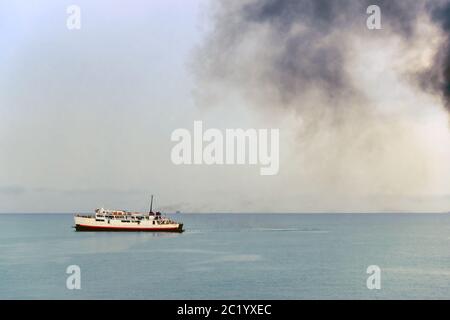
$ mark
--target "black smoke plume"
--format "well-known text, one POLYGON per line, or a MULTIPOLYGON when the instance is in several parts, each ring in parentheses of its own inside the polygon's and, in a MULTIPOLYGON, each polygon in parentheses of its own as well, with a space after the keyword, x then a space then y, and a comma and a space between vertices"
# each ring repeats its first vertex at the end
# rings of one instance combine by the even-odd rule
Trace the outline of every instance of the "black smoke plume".
POLYGON ((446 107, 450 112, 450 2, 448 1, 434 9, 433 14, 433 19, 438 22, 443 30, 447 36, 446 38, 446 42, 441 49, 436 59, 436 63, 434 67, 435 73, 433 76, 434 80, 439 79, 435 85, 436 88, 441 91, 446 101, 446 107))
MULTIPOLYGON (((200 78, 207 82, 214 81, 233 83, 260 104, 264 102, 279 106, 300 109, 305 107, 299 102, 306 92, 319 89, 326 104, 333 108, 340 108, 351 100, 364 99, 350 80, 348 66, 349 55, 347 41, 348 34, 355 30, 366 28, 366 10, 369 5, 378 5, 381 9, 384 32, 396 33, 407 41, 415 35, 419 16, 423 14, 429 15, 432 21, 440 27, 445 34, 450 34, 450 0, 359 0, 240 0, 238 1, 221 1, 214 9, 214 22, 213 30, 200 52, 197 71, 200 78), (241 61, 242 53, 254 54, 254 58, 247 61, 241 61)), ((446 106, 450 111, 450 68, 449 37, 441 49, 432 68, 425 75, 416 75, 424 87, 436 90, 447 100, 446 106)), ((362 108, 369 104, 360 103, 362 108)))

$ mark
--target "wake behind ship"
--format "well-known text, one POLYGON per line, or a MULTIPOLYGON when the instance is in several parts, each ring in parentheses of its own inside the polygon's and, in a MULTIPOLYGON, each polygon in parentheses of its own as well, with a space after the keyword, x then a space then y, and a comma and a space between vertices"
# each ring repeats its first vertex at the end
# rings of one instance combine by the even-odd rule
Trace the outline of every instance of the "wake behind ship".
POLYGON ((183 232, 183 224, 173 221, 157 212, 152 212, 153 196, 152 197, 149 213, 132 212, 121 210, 108 210, 101 208, 95 210, 95 215, 80 215, 78 214, 74 216, 76 231, 126 231, 169 232, 183 232))

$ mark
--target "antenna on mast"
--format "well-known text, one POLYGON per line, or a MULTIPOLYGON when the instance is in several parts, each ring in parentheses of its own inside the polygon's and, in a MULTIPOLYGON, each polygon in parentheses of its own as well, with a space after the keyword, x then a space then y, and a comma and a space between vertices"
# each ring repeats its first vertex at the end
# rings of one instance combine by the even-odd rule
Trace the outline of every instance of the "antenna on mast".
POLYGON ((151 195, 151 201, 149 214, 153 213, 152 212, 153 197, 153 195, 151 195))

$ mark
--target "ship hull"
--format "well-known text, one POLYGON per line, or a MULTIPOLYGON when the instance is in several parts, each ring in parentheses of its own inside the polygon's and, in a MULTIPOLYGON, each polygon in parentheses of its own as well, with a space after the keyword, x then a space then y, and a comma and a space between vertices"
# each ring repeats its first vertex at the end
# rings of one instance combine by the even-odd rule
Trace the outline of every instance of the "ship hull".
POLYGON ((151 228, 149 227, 135 227, 105 226, 86 225, 76 224, 75 227, 76 231, 82 231, 87 232, 91 231, 100 232, 171 232, 180 233, 184 231, 182 228, 182 223, 175 227, 160 228, 156 227, 151 228))
POLYGON ((96 219, 93 217, 83 217, 77 216, 74 218, 75 222, 75 231, 99 231, 134 232, 183 232, 183 224, 179 223, 159 223, 153 220, 135 221, 128 221, 124 222, 119 219, 96 219))

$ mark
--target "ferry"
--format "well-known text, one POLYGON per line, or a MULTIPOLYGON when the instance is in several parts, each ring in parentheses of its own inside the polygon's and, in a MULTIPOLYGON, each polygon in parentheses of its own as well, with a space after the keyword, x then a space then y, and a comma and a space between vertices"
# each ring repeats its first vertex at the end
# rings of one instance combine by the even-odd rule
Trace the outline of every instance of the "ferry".
POLYGON ((95 215, 85 215, 77 214, 74 216, 75 224, 74 228, 78 231, 128 231, 161 232, 183 232, 183 224, 174 221, 164 216, 159 212, 153 212, 152 208, 153 204, 153 194, 151 198, 150 210, 148 213, 132 212, 121 210, 109 210, 101 208, 95 210, 95 215))

